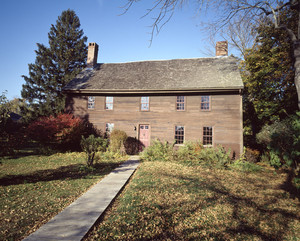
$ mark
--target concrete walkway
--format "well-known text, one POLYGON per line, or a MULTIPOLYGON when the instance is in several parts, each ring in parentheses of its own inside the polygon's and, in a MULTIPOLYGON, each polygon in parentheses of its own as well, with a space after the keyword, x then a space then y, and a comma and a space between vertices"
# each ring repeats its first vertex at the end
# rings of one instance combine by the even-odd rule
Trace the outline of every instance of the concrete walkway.
POLYGON ((47 223, 42 226, 35 232, 23 240, 28 241, 42 241, 65 240, 76 241, 76 240, 80 241, 93 225, 100 216, 106 209, 122 188, 126 183, 138 166, 139 164, 139 156, 132 156, 126 161, 90 189, 47 223))

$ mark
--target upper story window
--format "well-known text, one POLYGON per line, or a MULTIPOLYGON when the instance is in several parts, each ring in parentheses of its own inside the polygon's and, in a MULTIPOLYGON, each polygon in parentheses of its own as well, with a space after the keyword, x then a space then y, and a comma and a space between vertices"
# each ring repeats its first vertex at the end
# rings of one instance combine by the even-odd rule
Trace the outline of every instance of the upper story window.
POLYGON ((141 111, 149 111, 149 97, 147 97, 143 96, 142 98, 141 96, 141 111))
POLYGON ((211 127, 203 127, 203 145, 212 145, 213 143, 213 128, 211 127))
POLYGON ((108 97, 106 97, 105 105, 105 109, 108 110, 113 110, 113 97, 106 96, 108 97))
POLYGON ((94 109, 95 107, 95 97, 93 96, 88 96, 88 109, 94 109))
POLYGON ((179 111, 184 111, 185 109, 185 96, 177 96, 176 103, 176 110, 179 111))
POLYGON ((114 123, 106 123, 106 126, 105 130, 106 134, 110 134, 114 128, 114 123))
POLYGON ((211 107, 210 100, 210 96, 201 96, 201 100, 200 109, 205 111, 209 111, 211 107))
POLYGON ((183 144, 184 140, 184 126, 175 126, 175 144, 183 144))

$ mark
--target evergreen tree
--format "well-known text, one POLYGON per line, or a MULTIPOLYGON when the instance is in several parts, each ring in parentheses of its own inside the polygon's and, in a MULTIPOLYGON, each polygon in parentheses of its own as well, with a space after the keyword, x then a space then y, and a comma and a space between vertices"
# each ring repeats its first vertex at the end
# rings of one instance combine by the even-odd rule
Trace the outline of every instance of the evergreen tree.
POLYGON ((49 47, 38 43, 36 53, 36 59, 34 64, 29 64, 29 76, 22 76, 26 82, 23 86, 21 94, 29 103, 31 108, 27 110, 31 112, 33 118, 43 115, 57 114, 63 111, 65 104, 65 97, 61 89, 84 68, 86 61, 87 46, 86 45, 87 37, 85 37, 82 29, 80 29, 80 22, 78 17, 73 10, 65 10, 58 18, 56 25, 52 25, 48 34, 49 43, 49 47))
MULTIPOLYGON (((274 27, 268 18, 258 28, 258 34, 254 48, 249 50, 245 56, 245 60, 244 65, 246 70, 243 74, 244 86, 245 84, 244 99, 244 126, 249 129, 247 134, 251 135, 254 142, 255 136, 264 125, 273 123, 274 121, 283 119, 292 114, 298 109, 297 102, 297 94, 294 81, 295 76, 293 52, 293 48, 287 40, 288 38, 286 31, 274 27)), ((281 19, 286 23, 288 27, 292 29, 296 28, 298 19, 296 11, 288 10, 281 13, 281 19)))

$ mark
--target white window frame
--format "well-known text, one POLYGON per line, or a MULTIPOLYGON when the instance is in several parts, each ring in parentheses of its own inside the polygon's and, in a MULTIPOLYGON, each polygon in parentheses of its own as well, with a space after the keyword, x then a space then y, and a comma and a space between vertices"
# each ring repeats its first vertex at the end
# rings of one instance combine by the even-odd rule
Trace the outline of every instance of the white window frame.
POLYGON ((186 97, 184 96, 177 96, 176 99, 176 110, 179 111, 185 111, 185 109, 186 97))
POLYGON ((105 110, 113 110, 114 98, 113 96, 106 96, 105 99, 105 110))
POLYGON ((202 130, 203 132, 202 134, 203 146, 208 147, 209 147, 213 146, 214 140, 214 127, 212 126, 203 126, 202 130), (206 143, 208 142, 204 140, 208 138, 211 138, 211 143, 206 143), (207 129, 205 132, 205 128, 209 128, 211 129, 209 133, 207 135, 207 129))
POLYGON ((140 110, 143 111, 149 111, 150 109, 150 100, 149 96, 143 96, 141 97, 141 101, 140 110))
POLYGON ((86 107, 90 110, 95 109, 95 97, 93 96, 88 96, 88 107, 86 107))
POLYGON ((200 106, 200 110, 203 111, 210 111, 211 109, 211 96, 207 95, 203 95, 202 97, 201 95, 200 106), (207 107, 206 105, 208 105, 208 109, 207 107))
POLYGON ((184 143, 185 137, 185 126, 181 125, 176 125, 175 128, 174 138, 176 146, 177 145, 182 145, 184 143), (177 128, 181 128, 182 126, 183 130, 183 134, 178 134, 179 129, 178 131, 177 128), (179 142, 181 143, 178 143, 178 140, 181 140, 181 139, 183 140, 179 142), (182 138, 176 138, 177 136, 182 137, 182 138))

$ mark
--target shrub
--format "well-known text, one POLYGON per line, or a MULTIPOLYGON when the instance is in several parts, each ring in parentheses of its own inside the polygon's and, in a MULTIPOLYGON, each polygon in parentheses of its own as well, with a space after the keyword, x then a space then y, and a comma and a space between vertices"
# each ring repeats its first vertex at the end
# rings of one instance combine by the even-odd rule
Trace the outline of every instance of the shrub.
POLYGON ((245 153, 245 159, 246 161, 251 163, 255 163, 259 161, 259 157, 260 153, 258 150, 254 150, 250 148, 246 148, 245 153))
POLYGON ((64 150, 80 150, 80 143, 82 135, 86 137, 92 134, 99 136, 100 134, 90 123, 86 122, 79 118, 75 117, 71 114, 60 114, 56 116, 41 117, 29 124, 27 130, 27 134, 31 139, 40 143, 44 146, 64 150))
POLYGON ((122 153, 123 154, 125 153, 125 149, 124 145, 127 138, 127 133, 121 130, 115 129, 111 132, 110 137, 110 145, 109 147, 112 152, 118 152, 118 151, 122 153))
POLYGON ((270 165, 276 168, 277 169, 281 167, 282 165, 282 163, 279 156, 273 151, 272 150, 268 153, 269 155, 269 159, 270 165))
POLYGON ((230 156, 231 150, 226 151, 222 146, 219 146, 215 148, 205 148, 199 153, 198 158, 200 163, 206 165, 211 166, 215 166, 219 168, 223 168, 227 167, 230 163, 231 161, 230 156))
POLYGON ((154 140, 151 145, 144 150, 141 154, 141 156, 142 160, 149 161, 170 161, 174 159, 174 154, 173 149, 175 142, 172 144, 171 144, 167 142, 162 143, 162 142, 158 140, 154 140))
POLYGON ((119 152, 113 152, 109 150, 105 151, 107 152, 96 153, 96 157, 98 157, 98 159, 101 159, 107 162, 113 162, 117 160, 125 160, 123 161, 127 160, 128 157, 123 155, 119 152))
POLYGON ((231 162, 230 155, 230 149, 226 152, 224 148, 220 146, 213 148, 204 148, 201 142, 185 142, 176 152, 174 149, 175 142, 172 144, 165 142, 164 143, 158 140, 153 141, 151 146, 147 147, 141 154, 142 159, 148 161, 178 161, 185 164, 190 165, 198 165, 200 164, 208 166, 215 166, 219 168, 223 168, 228 166, 231 162))
POLYGON ((236 160, 231 164, 230 165, 231 168, 236 169, 240 171, 249 172, 256 172, 261 170, 261 167, 257 165, 252 162, 249 162, 247 159, 247 150, 249 153, 249 148, 244 147, 243 150, 243 152, 240 158, 236 160))
POLYGON ((0 138, 0 155, 13 155, 17 154, 20 149, 24 147, 27 142, 25 134, 25 129, 26 127, 20 123, 10 123, 8 128, 3 132, 1 133, 0 138))
POLYGON ((262 128, 261 132, 257 134, 257 141, 265 146, 268 150, 271 164, 276 167, 285 166, 291 167, 297 172, 299 171, 300 149, 300 112, 282 121, 273 123, 272 125, 267 125, 262 128))
POLYGON ((189 161, 193 161, 197 160, 199 156, 201 151, 203 151, 204 148, 201 142, 194 142, 188 141, 183 144, 185 145, 180 146, 176 154, 177 154, 178 161, 179 160, 184 161, 182 160, 189 161))
POLYGON ((244 161, 240 159, 239 159, 237 160, 229 166, 231 167, 231 168, 246 172, 256 172, 261 170, 263 168, 253 163, 246 161, 244 161))
POLYGON ((84 136, 82 136, 82 139, 80 143, 83 151, 86 152, 88 158, 87 160, 87 164, 88 166, 92 166, 94 161, 95 153, 98 152, 102 152, 106 150, 107 144, 107 140, 103 138, 99 137, 95 137, 94 135, 90 135, 88 138, 84 138, 84 136))
POLYGON ((137 138, 129 137, 128 136, 124 144, 125 150, 127 154, 132 155, 138 154, 138 153, 142 151, 143 145, 137 138))

